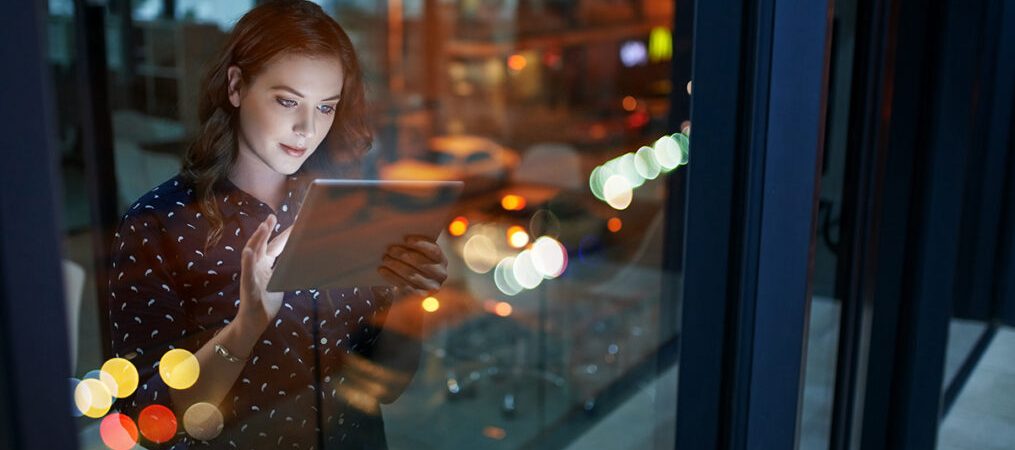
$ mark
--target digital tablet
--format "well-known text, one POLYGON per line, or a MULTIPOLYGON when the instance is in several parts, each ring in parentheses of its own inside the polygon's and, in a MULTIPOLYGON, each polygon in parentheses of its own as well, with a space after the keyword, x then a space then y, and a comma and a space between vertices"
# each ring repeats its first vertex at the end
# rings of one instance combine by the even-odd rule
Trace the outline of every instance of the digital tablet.
POLYGON ((376 272, 389 246, 403 243, 406 235, 420 235, 436 240, 449 222, 453 207, 463 189, 462 181, 317 180, 311 183, 288 241, 276 262, 273 275, 266 289, 272 292, 291 290, 383 286, 391 285, 376 272))

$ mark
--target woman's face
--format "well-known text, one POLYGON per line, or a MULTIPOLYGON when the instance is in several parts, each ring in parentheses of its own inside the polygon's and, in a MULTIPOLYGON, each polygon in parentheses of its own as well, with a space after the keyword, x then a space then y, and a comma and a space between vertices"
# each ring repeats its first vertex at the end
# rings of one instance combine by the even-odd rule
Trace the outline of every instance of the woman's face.
POLYGON ((234 65, 228 68, 230 102, 239 109, 240 129, 237 136, 240 158, 249 159, 256 166, 269 169, 280 175, 293 175, 316 149, 330 129, 334 119, 344 80, 342 67, 338 59, 327 57, 311 57, 300 55, 282 55, 271 62, 249 85, 242 82, 240 69, 234 65))

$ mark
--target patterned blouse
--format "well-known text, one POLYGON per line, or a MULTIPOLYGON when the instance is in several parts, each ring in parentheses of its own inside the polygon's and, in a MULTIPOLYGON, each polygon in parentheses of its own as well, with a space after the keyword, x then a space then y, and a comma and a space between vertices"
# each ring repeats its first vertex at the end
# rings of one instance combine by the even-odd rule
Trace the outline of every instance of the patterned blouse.
MULTIPOLYGON (((225 418, 222 433, 207 443, 186 434, 183 417, 177 417, 178 431, 169 442, 153 443, 142 437, 142 445, 160 448, 290 448, 295 449, 348 448, 386 448, 378 400, 392 401, 410 380, 415 367, 383 368, 372 355, 391 300, 384 290, 353 289, 341 290, 298 290, 285 293, 282 307, 254 348, 246 365, 219 408, 225 418), (378 374, 395 373, 400 382, 378 389, 378 374)), ((110 310, 112 345, 115 355, 132 361, 140 373, 140 384, 134 395, 118 401, 114 408, 136 420, 141 410, 150 405, 173 407, 169 389, 157 372, 159 360, 170 349, 181 348, 195 352, 236 315, 239 304, 240 253, 257 226, 275 211, 226 180, 215 186, 215 196, 225 224, 219 242, 211 248, 204 249, 209 224, 196 207, 195 189, 178 175, 150 191, 129 208, 115 234, 110 279, 110 310)), ((277 214, 278 222, 273 237, 292 224, 307 185, 298 175, 287 179, 287 195, 277 214)))

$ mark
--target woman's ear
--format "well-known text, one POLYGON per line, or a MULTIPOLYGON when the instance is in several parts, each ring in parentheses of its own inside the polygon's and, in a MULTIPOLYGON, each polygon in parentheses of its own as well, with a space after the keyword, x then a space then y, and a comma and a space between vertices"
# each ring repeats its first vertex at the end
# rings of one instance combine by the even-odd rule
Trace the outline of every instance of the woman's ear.
POLYGON ((232 65, 227 68, 227 89, 229 101, 233 106, 238 108, 240 105, 240 90, 242 79, 242 73, 239 67, 234 65, 232 65))

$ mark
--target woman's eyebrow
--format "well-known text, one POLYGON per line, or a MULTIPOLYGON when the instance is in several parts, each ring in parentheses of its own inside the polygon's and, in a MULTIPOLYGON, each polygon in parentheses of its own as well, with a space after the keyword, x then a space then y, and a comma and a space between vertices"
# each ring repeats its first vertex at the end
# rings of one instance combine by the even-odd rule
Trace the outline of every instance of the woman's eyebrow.
MULTIPOLYGON (((305 98, 305 96, 291 87, 284 85, 278 85, 270 88, 272 90, 281 90, 289 92, 301 98, 305 98)), ((341 94, 338 94, 322 100, 322 101, 326 101, 337 100, 341 98, 341 94)))

